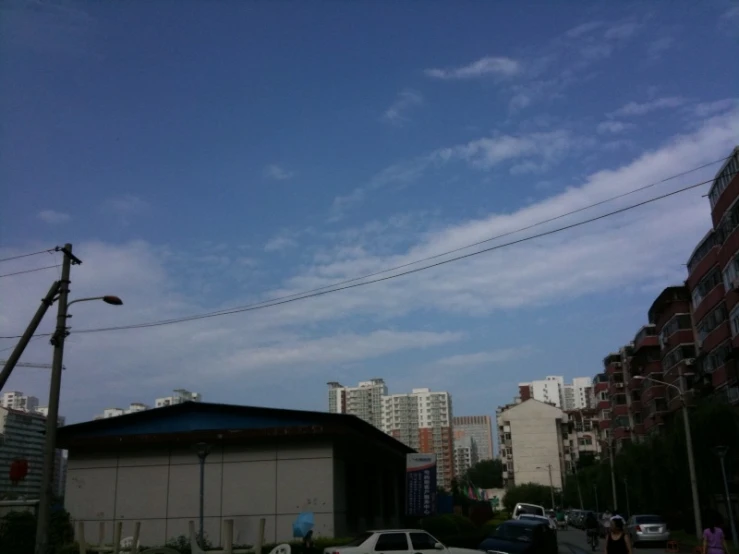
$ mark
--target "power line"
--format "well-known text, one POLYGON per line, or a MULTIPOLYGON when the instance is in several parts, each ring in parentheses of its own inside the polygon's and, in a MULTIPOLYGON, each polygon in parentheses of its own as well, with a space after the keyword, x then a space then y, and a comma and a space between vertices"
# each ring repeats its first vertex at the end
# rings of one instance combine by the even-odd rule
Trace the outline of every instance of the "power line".
POLYGON ((714 181, 710 179, 655 197, 588 219, 551 230, 473 252, 461 255, 418 268, 411 269, 407 271, 358 283, 354 283, 336 287, 326 290, 303 293, 299 296, 283 299, 267 301, 259 303, 230 309, 171 319, 145 323, 99 328, 77 330, 75 333, 90 333, 145 328, 167 325, 268 308, 322 295, 390 280, 475 256, 543 237, 552 235, 604 219, 697 188, 714 181))
POLYGON ((45 253, 50 253, 56 250, 52 248, 44 250, 41 251, 24 254, 14 256, 0 259, 0 262, 4 262, 23 258, 37 255, 45 253))
POLYGON ((60 263, 55 265, 47 266, 43 267, 25 270, 11 273, 5 274, 0 275, 0 278, 23 274, 40 271, 50 269, 56 268, 60 267, 60 263))

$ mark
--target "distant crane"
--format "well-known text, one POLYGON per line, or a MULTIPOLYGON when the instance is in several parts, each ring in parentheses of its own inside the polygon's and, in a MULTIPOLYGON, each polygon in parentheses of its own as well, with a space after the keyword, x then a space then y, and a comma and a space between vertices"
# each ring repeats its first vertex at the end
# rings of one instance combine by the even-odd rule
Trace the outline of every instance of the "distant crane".
MULTIPOLYGON (((29 362, 17 362, 15 366, 22 367, 35 368, 52 369, 52 364, 31 363, 29 362)), ((0 360, 0 364, 5 364, 7 360, 0 360)), ((63 369, 67 369, 64 366, 63 369)))

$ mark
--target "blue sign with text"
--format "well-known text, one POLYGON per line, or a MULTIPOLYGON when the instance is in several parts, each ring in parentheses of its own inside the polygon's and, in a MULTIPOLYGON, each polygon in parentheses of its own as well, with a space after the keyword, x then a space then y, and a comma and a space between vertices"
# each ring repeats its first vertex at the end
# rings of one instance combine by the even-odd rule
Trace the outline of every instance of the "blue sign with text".
POLYGON ((406 472, 406 515, 420 517, 429 516, 436 513, 437 466, 435 454, 408 454, 406 472))

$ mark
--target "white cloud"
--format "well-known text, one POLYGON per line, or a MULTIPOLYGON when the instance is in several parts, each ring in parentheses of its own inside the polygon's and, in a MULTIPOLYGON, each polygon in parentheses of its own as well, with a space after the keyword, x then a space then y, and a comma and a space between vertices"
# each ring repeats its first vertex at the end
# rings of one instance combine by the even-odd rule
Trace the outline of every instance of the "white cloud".
POLYGON ((680 107, 686 103, 686 99, 679 97, 666 97, 643 103, 631 102, 608 115, 611 116, 633 116, 644 115, 653 111, 664 109, 668 109, 680 107))
POLYGON ((276 236, 269 239, 264 246, 264 251, 269 252, 273 252, 280 251, 297 246, 297 242, 295 238, 289 234, 285 233, 281 233, 276 236))
POLYGON ((597 127, 597 132, 600 134, 617 134, 634 127, 634 125, 629 123, 619 121, 609 120, 600 123, 597 127))
POLYGON ((295 172, 288 170, 281 166, 276 164, 272 164, 265 167, 263 171, 263 177, 274 180, 287 180, 291 179, 296 175, 295 172))
POLYGON ((408 121, 407 112, 410 110, 423 104, 423 98, 419 92, 407 89, 400 92, 397 96, 395 100, 387 110, 383 114, 382 119, 386 122, 398 126, 402 125, 408 121))
POLYGON ((49 224, 58 224, 68 222, 71 218, 69 214, 52 210, 43 210, 37 214, 37 217, 43 221, 49 224))
POLYGON ((531 98, 527 93, 519 92, 512 97, 509 103, 509 111, 517 111, 526 107, 531 104, 531 98))
POLYGON ((690 111, 697 117, 702 118, 712 116, 718 113, 725 112, 736 108, 739 104, 739 100, 734 98, 729 98, 711 102, 701 103, 691 107, 690 111))
POLYGON ((506 57, 484 57, 468 65, 454 68, 434 69, 428 69, 424 71, 427 76, 432 78, 450 80, 471 79, 489 76, 509 77, 518 74, 521 70, 521 66, 519 62, 513 59, 506 57))

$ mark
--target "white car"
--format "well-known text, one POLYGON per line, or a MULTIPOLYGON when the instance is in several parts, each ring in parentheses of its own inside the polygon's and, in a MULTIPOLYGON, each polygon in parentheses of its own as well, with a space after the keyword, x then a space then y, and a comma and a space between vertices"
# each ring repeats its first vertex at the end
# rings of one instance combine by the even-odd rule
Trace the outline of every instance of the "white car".
POLYGON ((547 523, 552 530, 557 531, 557 526, 556 521, 549 517, 531 514, 520 514, 518 518, 520 520, 527 520, 542 521, 547 523))
POLYGON ((531 504, 523 503, 518 503, 515 507, 513 513, 513 519, 518 519, 523 514, 535 515, 540 516, 546 516, 546 512, 543 506, 531 504))
POLYGON ((324 554, 372 554, 376 553, 411 554, 481 554, 476 550, 452 547, 446 547, 434 537, 424 530, 412 529, 400 529, 396 530, 382 530, 368 531, 359 535, 351 542, 342 546, 324 548, 324 554))

